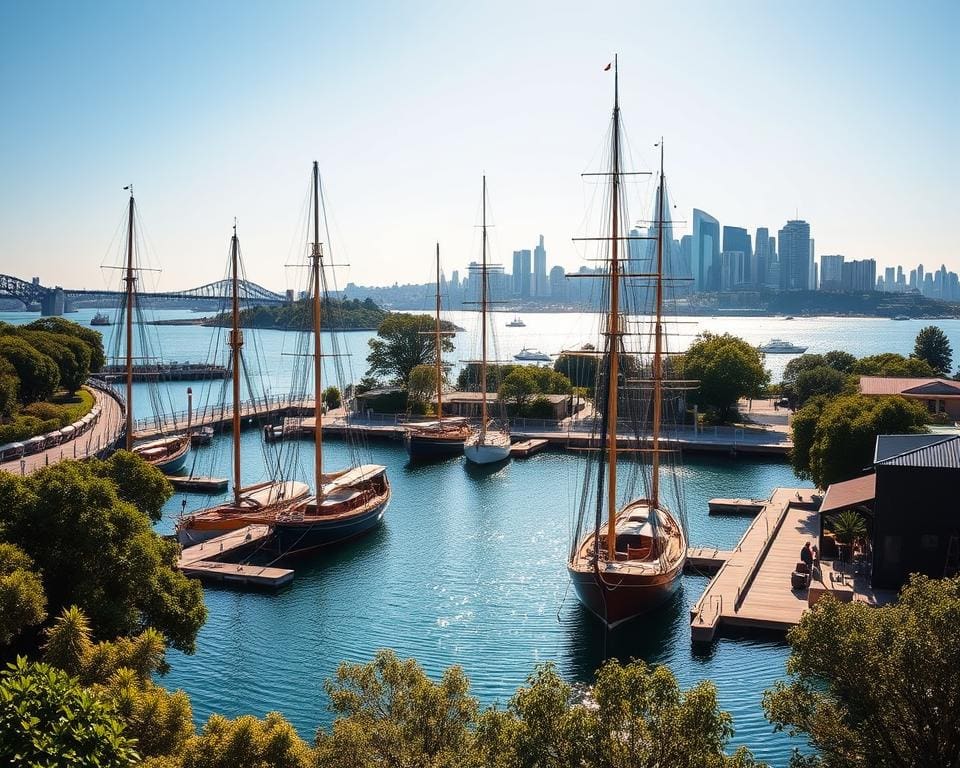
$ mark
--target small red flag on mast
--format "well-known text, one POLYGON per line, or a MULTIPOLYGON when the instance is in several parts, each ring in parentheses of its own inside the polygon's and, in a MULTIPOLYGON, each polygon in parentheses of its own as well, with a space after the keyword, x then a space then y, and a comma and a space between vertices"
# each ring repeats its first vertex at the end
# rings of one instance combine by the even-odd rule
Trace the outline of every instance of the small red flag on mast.
POLYGON ((608 71, 611 69, 612 63, 613 62, 609 63, 604 67, 604 71, 608 71))

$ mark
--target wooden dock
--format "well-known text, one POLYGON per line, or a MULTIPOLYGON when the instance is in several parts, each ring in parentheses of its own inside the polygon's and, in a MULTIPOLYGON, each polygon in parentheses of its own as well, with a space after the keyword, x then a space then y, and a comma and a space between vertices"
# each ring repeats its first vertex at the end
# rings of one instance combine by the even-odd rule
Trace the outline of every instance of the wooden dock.
POLYGON ((756 515, 727 561, 722 565, 691 612, 691 637, 694 642, 712 640, 720 626, 778 630, 783 632, 796 625, 808 605, 807 589, 793 591, 790 578, 805 542, 816 540, 819 530, 819 516, 813 501, 813 489, 777 489, 756 515))
POLYGON ((513 443, 510 449, 510 456, 516 458, 522 458, 530 456, 542 450, 547 447, 549 441, 545 439, 528 439, 519 442, 513 443))
POLYGON ((701 571, 712 571, 719 570, 734 554, 730 551, 707 547, 688 548, 685 566, 686 570, 701 571))
POLYGON ((167 478, 171 483, 175 489, 196 492, 221 492, 227 489, 229 482, 228 478, 201 477, 179 476, 168 476, 167 478))
POLYGON ((264 587, 277 588, 291 581, 294 576, 294 570, 254 565, 223 562, 219 559, 252 547, 261 542, 271 535, 271 528, 267 525, 251 525, 182 550, 178 563, 178 569, 187 576, 226 583, 252 585, 264 587))

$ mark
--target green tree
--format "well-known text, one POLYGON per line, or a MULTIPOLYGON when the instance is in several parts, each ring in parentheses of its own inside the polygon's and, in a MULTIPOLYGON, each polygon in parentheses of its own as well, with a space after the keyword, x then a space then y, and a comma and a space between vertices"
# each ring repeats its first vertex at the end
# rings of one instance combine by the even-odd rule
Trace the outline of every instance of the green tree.
MULTIPOLYGON (((818 487, 825 488, 832 483, 858 476, 872 463, 877 435, 924 432, 927 415, 922 405, 898 396, 888 397, 871 397, 860 395, 844 395, 836 398, 824 405, 817 419, 806 457, 798 450, 796 441, 792 460, 795 471, 802 477, 812 479, 818 487)), ((809 429, 809 420, 805 416, 802 429, 809 429)), ((799 435, 804 442, 807 434, 795 432, 795 438, 799 435)))
POLYGON ((437 376, 435 364, 421 364, 414 367, 409 375, 408 386, 409 400, 421 404, 429 402, 436 392, 437 388, 437 376))
POLYGON ((152 522, 157 522, 161 519, 163 506, 173 493, 173 487, 163 473, 133 453, 122 450, 114 453, 106 460, 92 460, 88 462, 91 472, 95 475, 109 480, 115 485, 118 496, 148 516, 152 522))
POLYGON ((364 768, 370 766, 396 766, 404 768, 452 768, 463 765, 471 744, 470 728, 476 719, 477 703, 468 693, 469 683, 459 667, 448 668, 438 683, 432 682, 414 660, 400 661, 392 651, 379 651, 371 664, 341 664, 334 679, 325 683, 331 709, 337 716, 330 731, 320 729, 316 735, 317 765, 323 768, 364 768))
POLYGON ((864 537, 867 533, 866 523, 862 516, 853 510, 844 510, 838 514, 836 518, 831 521, 831 528, 836 536, 838 542, 844 544, 853 544, 856 540, 864 537))
POLYGON ((73 394, 83 385, 90 373, 90 350, 86 344, 78 338, 67 334, 58 334, 50 332, 24 329, 17 334, 37 350, 51 358, 57 364, 59 376, 59 386, 73 394))
POLYGON ((263 720, 247 715, 231 720, 217 714, 210 717, 199 734, 189 739, 184 747, 178 764, 183 768, 312 768, 314 761, 312 750, 298 735, 293 727, 279 713, 271 712, 263 720))
POLYGON ((602 666, 590 694, 594 706, 573 705, 573 692, 550 665, 540 667, 510 701, 505 711, 491 709, 482 714, 477 732, 477 751, 480 765, 501 768, 581 766, 585 768, 683 768, 690 766, 725 767, 757 765, 745 748, 729 757, 724 749, 733 732, 731 716, 718 708, 714 684, 704 681, 684 693, 667 667, 650 668, 640 660, 623 665, 613 659, 602 666))
POLYGON ((896 603, 878 608, 857 602, 841 603, 829 597, 820 600, 787 636, 792 651, 787 666, 789 677, 764 695, 765 712, 777 729, 808 737, 818 756, 794 761, 798 765, 831 768, 901 768, 905 766, 924 768, 957 765, 960 754, 960 707, 953 705, 960 700, 960 633, 960 578, 932 580, 916 574, 902 591, 896 603))
POLYGON ((11 417, 17 405, 19 392, 19 380, 16 369, 6 358, 0 356, 0 421, 11 417))
POLYGON ((7 645, 17 637, 24 628, 40 624, 46 617, 46 600, 39 575, 34 571, 32 561, 22 550, 10 544, 0 543, 0 647, 7 645))
MULTIPOLYGON (((369 365, 368 376, 384 376, 404 387, 408 385, 410 373, 416 366, 433 362, 436 356, 436 346, 434 333, 435 321, 430 316, 399 313, 390 313, 380 324, 377 330, 377 337, 369 341, 370 353, 367 358, 369 365)), ((441 351, 446 352, 452 351, 454 347, 449 335, 441 335, 441 351)), ((440 325, 444 334, 455 331, 455 326, 445 321, 440 325)))
POLYGON ((0 473, 0 512, 3 516, 0 538, 19 547, 31 557, 42 579, 51 614, 57 615, 65 606, 78 605, 90 619, 96 635, 104 639, 136 634, 146 627, 155 627, 176 648, 192 653, 196 635, 206 616, 201 586, 176 571, 178 545, 163 539, 153 531, 148 516, 120 497, 115 483, 96 474, 97 467, 85 462, 63 461, 23 478, 0 473))
POLYGON ((895 353, 884 353, 860 358, 859 357, 851 372, 857 375, 895 377, 931 377, 937 374, 926 361, 913 357, 908 357, 895 353))
POLYGON ((59 384, 59 373, 56 363, 48 356, 38 351, 24 339, 14 336, 0 336, 0 356, 6 359, 16 371, 19 382, 19 399, 23 404, 49 399, 53 394, 59 384))
POLYGON ((329 386, 322 392, 322 399, 328 410, 333 410, 339 408, 342 400, 339 388, 335 386, 329 386))
POLYGON ((699 335, 682 357, 680 367, 684 378, 698 381, 699 385, 696 391, 690 393, 689 401, 715 413, 721 421, 727 421, 735 412, 737 400, 742 397, 760 397, 769 380, 769 372, 764 369, 762 358, 758 350, 742 339, 727 333, 720 335, 707 332, 699 335))
POLYGON ((49 317, 39 319, 25 326, 25 329, 51 332, 57 334, 72 336, 81 340, 88 348, 90 352, 90 371, 99 371, 105 363, 105 359, 102 336, 99 332, 60 317, 49 317))
POLYGON ((135 764, 139 760, 133 742, 124 735, 123 725, 111 703, 81 685, 62 671, 42 663, 32 663, 21 657, 0 674, 0 762, 6 765, 33 766, 44 768, 68 765, 80 768, 118 768, 135 764))
POLYGON ((794 384, 795 402, 801 406, 812 397, 819 395, 834 396, 841 394, 844 390, 847 376, 829 366, 824 365, 800 372, 797 376, 794 384))
POLYGON ((138 751, 142 758, 165 757, 174 757, 179 765, 179 757, 184 751, 191 737, 195 735, 192 709, 189 698, 183 691, 169 691, 149 681, 141 681, 131 669, 120 668, 103 687, 104 695, 112 701, 118 716, 124 724, 125 734, 136 739, 138 751))
POLYGON ((572 389, 571 381, 567 376, 546 366, 525 366, 526 370, 530 370, 537 385, 537 390, 539 394, 569 394, 572 389))
POLYGON ((810 450, 813 444, 819 419, 829 401, 828 397, 812 397, 795 413, 791 422, 792 441, 793 445, 790 454, 790 461, 795 474, 804 479, 810 479, 810 450))
POLYGON ((597 381, 599 356, 595 354, 595 348, 588 344, 578 351, 561 354, 554 363, 554 370, 566 376, 573 386, 585 388, 593 392, 597 381))
POLYGON ((937 375, 948 376, 952 368, 952 349, 948 339, 944 332, 938 326, 925 326, 917 335, 914 348, 913 357, 926 362, 937 375))
POLYGON ((832 350, 823 355, 826 364, 832 368, 843 373, 851 373, 857 360, 855 356, 845 351, 839 350, 832 350))
POLYGON ((514 369, 505 377, 498 390, 498 396, 504 402, 513 404, 517 413, 522 413, 526 407, 540 391, 537 378, 529 366, 522 366, 514 369))

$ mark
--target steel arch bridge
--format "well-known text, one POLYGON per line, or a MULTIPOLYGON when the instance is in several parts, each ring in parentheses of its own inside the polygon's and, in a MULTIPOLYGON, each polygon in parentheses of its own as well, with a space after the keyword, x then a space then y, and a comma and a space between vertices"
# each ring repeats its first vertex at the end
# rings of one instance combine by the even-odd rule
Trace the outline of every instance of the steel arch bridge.
MULTIPOLYGON (((108 299, 118 299, 125 294, 121 291, 91 290, 47 287, 12 276, 0 274, 0 295, 15 298, 26 304, 40 303, 44 314, 62 314, 61 306, 73 301, 108 299)), ((204 301, 223 301, 231 299, 231 281, 223 279, 194 288, 180 291, 154 292, 138 292, 138 298, 204 301)), ((247 280, 239 280, 239 300, 246 305, 273 305, 286 303, 286 297, 247 280)))

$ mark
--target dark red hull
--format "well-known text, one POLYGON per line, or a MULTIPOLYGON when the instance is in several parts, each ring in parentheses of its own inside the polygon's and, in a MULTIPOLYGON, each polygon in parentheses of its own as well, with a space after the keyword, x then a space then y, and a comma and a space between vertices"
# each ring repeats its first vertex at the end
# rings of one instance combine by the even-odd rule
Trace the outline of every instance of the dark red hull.
POLYGON ((568 567, 568 571, 579 601, 610 629, 655 609, 665 603, 679 587, 682 563, 677 568, 662 574, 646 576, 622 575, 610 572, 601 572, 600 577, 592 571, 579 570, 568 567))

